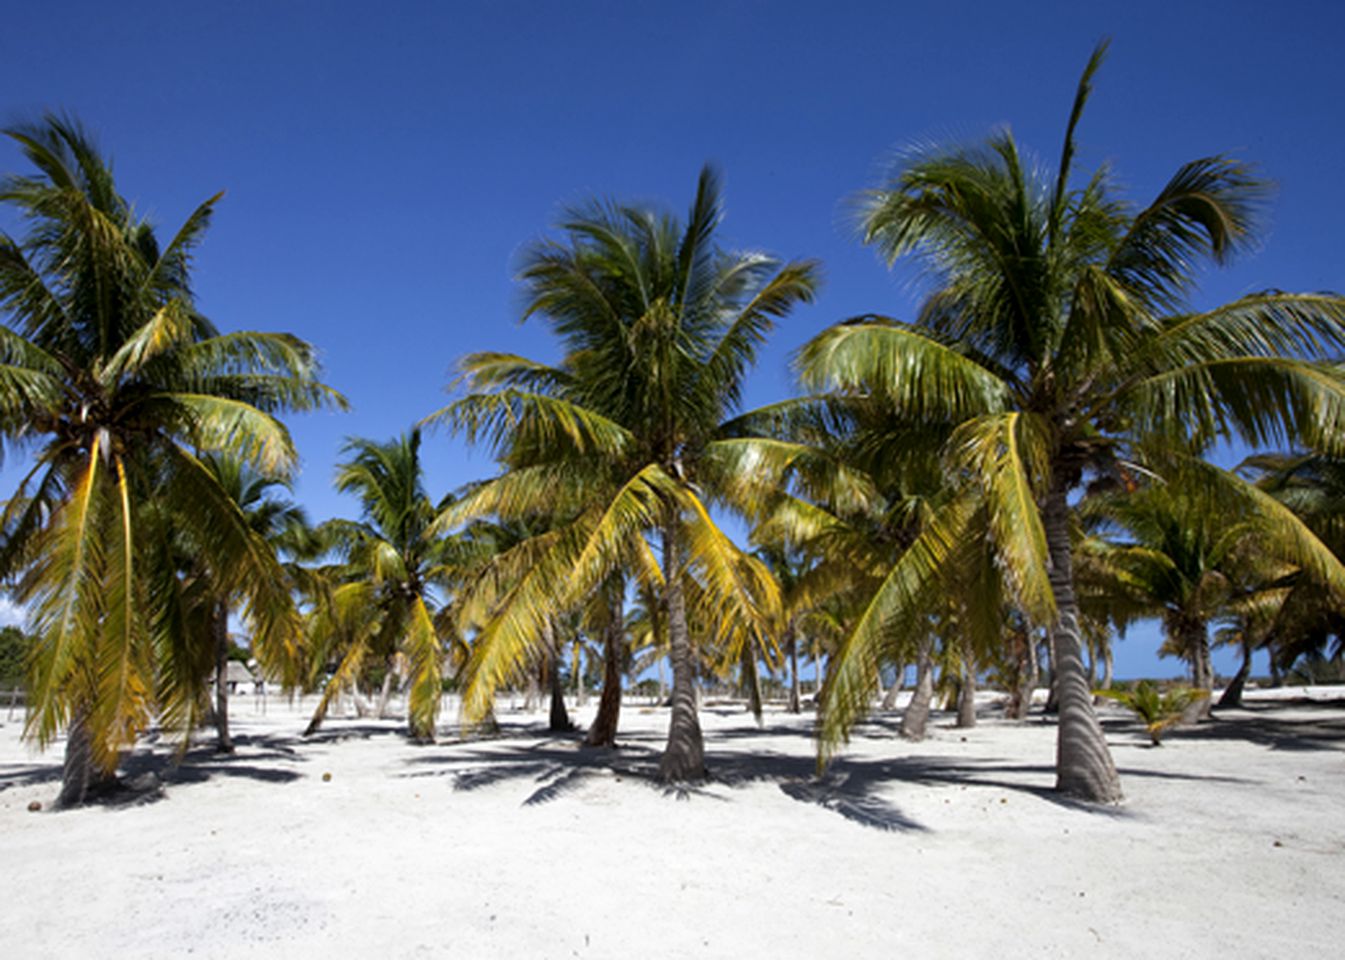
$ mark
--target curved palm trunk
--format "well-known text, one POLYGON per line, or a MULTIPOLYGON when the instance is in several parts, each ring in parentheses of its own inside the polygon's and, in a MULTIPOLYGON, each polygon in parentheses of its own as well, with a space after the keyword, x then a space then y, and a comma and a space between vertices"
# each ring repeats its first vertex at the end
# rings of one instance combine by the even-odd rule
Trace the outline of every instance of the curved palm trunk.
POLYGON ((1057 482, 1046 498, 1042 515, 1051 562, 1050 579, 1057 610, 1057 620, 1051 632, 1053 655, 1054 686, 1059 706, 1057 741, 1057 791, 1092 802, 1119 802, 1122 798, 1120 780, 1093 705, 1093 699, 1082 660, 1077 602, 1074 591, 1065 484, 1057 482))
POLYGON ((706 776, 703 749, 703 738, 697 715, 694 659, 686 616, 684 592, 680 578, 681 563, 675 518, 668 518, 663 533, 665 599, 673 680, 671 717, 668 740, 659 767, 660 778, 668 783, 701 780, 706 776))
POLYGON ((223 603, 217 603, 212 614, 211 625, 216 657, 215 700, 214 720, 217 732, 217 750, 226 753, 233 753, 235 749, 229 730, 228 706, 229 694, 227 677, 229 647, 227 625, 228 614, 227 605, 223 603))
POLYGON ((592 747, 615 747, 621 703, 622 691, 624 622, 622 601, 619 592, 617 599, 611 604, 609 619, 604 636, 604 670, 603 685, 597 713, 583 744, 592 747))
POLYGON ((1252 662, 1252 650, 1249 644, 1244 643, 1241 648, 1242 660, 1239 669, 1226 688, 1217 704, 1218 708, 1234 708, 1241 707, 1244 688, 1250 673, 1252 662))
POLYGON ((922 643, 917 660, 917 677, 911 701, 903 714, 899 732, 901 737, 911 740, 922 740, 926 736, 928 720, 933 694, 932 640, 926 639, 922 643))

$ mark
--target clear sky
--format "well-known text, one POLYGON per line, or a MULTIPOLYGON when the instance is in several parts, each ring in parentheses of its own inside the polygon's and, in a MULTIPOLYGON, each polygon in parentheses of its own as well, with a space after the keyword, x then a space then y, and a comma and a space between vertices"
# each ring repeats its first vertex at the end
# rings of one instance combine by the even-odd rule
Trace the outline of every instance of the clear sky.
MULTIPOLYGON (((1345 209, 1342 44, 1345 13, 1331 2, 922 3, 570 2, 105 4, 65 1, 10 9, 0 39, 0 123, 32 118, 49 108, 78 114, 113 158, 121 190, 168 233, 211 193, 227 191, 194 270, 200 307, 224 329, 289 330, 319 345, 328 381, 351 399, 353 413, 308 415, 291 422, 304 463, 296 494, 316 519, 354 512, 329 486, 343 436, 390 437, 443 404, 456 357, 484 348, 555 357, 543 324, 520 325, 512 271, 519 248, 547 228, 564 204, 597 194, 688 206, 699 166, 715 161, 726 175, 728 244, 824 261, 828 283, 816 304, 793 315, 777 333, 748 388, 749 406, 790 393, 789 354, 828 323, 867 311, 909 318, 919 297, 909 273, 890 272, 856 240, 846 220, 844 198, 873 183, 896 150, 917 140, 973 140, 1002 123, 1053 165, 1078 74, 1100 36, 1114 40, 1079 135, 1082 169, 1110 162, 1138 204, 1148 200, 1182 161, 1223 151, 1258 163, 1278 186, 1261 249, 1207 279, 1196 307, 1258 289, 1320 290, 1344 288, 1339 222, 1345 209)), ((491 471, 489 459, 438 433, 424 445, 432 495, 491 471)), ((1178 674, 1177 661, 1154 662, 1154 632, 1137 631, 1117 649, 1120 674, 1178 674)), ((23 167, 16 149, 2 144, 0 171, 23 167)))

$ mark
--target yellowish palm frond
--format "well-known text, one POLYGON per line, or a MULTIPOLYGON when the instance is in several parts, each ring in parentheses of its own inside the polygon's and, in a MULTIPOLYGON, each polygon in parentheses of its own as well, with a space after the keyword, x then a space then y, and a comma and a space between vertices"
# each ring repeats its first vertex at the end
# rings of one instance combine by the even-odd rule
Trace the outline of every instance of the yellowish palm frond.
POLYGON ((193 445, 204 452, 221 453, 236 457, 267 477, 288 477, 297 462, 297 456, 288 430, 280 421, 249 403, 225 397, 205 394, 173 393, 165 397, 189 416, 189 430, 193 445))
POLYGON ((1002 411, 1010 400, 1009 387, 996 374, 974 360, 908 326, 880 318, 863 318, 829 328, 802 348, 796 363, 805 388, 812 390, 830 389, 879 396, 887 402, 897 416, 916 420, 927 419, 955 421, 1002 411))
POLYGON ((945 504, 892 567, 830 662, 822 694, 819 764, 824 765, 847 738, 855 723, 863 716, 878 685, 880 657, 886 651, 902 647, 928 630, 927 613, 939 607, 932 598, 947 574, 948 563, 966 537, 976 506, 975 495, 965 494, 945 504))
POLYGON ((91 640, 98 637, 105 593, 105 556, 98 528, 107 497, 100 442, 95 438, 89 457, 68 498, 39 536, 42 541, 16 592, 18 600, 30 607, 33 627, 41 638, 30 662, 29 688, 35 707, 29 713, 24 733, 45 747, 70 719, 71 705, 81 697, 70 695, 72 687, 82 687, 86 704, 93 688, 91 640))
POLYGON ((1038 505, 1049 484, 1049 433, 1033 414, 1012 412, 968 420, 955 431, 950 443, 954 465, 968 472, 970 482, 979 487, 988 511, 990 532, 1006 578, 1024 612, 1038 625, 1047 625, 1054 621, 1055 603, 1049 579, 1050 563, 1045 531, 1038 505))
POLYGON ((411 604, 403 647, 408 663, 410 679, 408 698, 408 711, 409 725, 412 736, 432 741, 443 688, 442 677, 443 650, 428 609, 423 599, 418 596, 411 604))

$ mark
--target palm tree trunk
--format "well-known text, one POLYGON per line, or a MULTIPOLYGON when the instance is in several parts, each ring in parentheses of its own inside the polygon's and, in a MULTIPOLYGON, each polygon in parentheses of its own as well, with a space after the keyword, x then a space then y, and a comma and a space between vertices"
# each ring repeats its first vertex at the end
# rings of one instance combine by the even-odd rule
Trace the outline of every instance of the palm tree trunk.
POLYGON ((560 671, 553 665, 550 675, 550 697, 549 730, 553 732, 570 732, 575 729, 574 724, 569 720, 568 712, 564 699, 564 691, 560 671))
POLYGON ((551 654, 550 662, 547 666, 550 697, 549 724, 548 728, 550 732, 570 732, 575 729, 570 720, 564 699, 564 692, 559 660, 560 653, 556 641, 554 627, 548 620, 544 627, 544 644, 551 654))
POLYGON ((787 711, 794 714, 801 713, 801 701, 799 671, 798 638, 792 620, 786 629, 785 644, 788 653, 790 665, 790 686, 787 705, 787 711))
POLYGON ((685 600, 681 578, 681 561, 676 518, 670 515, 664 525, 663 542, 666 610, 673 678, 671 719, 668 740, 660 764, 660 778, 666 782, 679 782, 701 780, 706 776, 703 751, 703 739, 696 708, 695 669, 694 656, 686 617, 685 600))
POLYGON ((1032 668, 1034 661, 1034 646, 1030 631, 1013 630, 1010 635, 1009 644, 1009 653, 1013 666, 1011 686, 1005 708, 1005 719, 1018 720, 1025 719, 1030 709, 1032 693, 1035 685, 1035 672, 1032 668))
POLYGON ((1242 660, 1239 669, 1226 688, 1217 705, 1220 708, 1234 708, 1241 707, 1244 688, 1250 673, 1252 662, 1252 650, 1250 644, 1244 643, 1241 648, 1242 660))
POLYGON ((1196 617, 1175 617, 1173 627, 1177 634, 1176 640, 1191 668, 1192 685, 1195 689, 1204 693, 1204 697, 1193 702, 1185 715, 1185 722, 1194 722, 1208 718, 1211 708, 1211 698, 1213 683, 1207 627, 1205 620, 1196 617))
POLYGON ((1271 687, 1276 689, 1284 685, 1283 670, 1280 664, 1278 655, 1279 651, 1273 645, 1270 649, 1269 667, 1271 687))
POLYGON ((880 707, 884 710, 893 710, 896 705, 897 698, 904 686, 905 663, 899 660, 896 664, 893 683, 885 694, 880 707))
POLYGON ((1107 647, 1104 652, 1103 669, 1103 674, 1101 682, 1100 689, 1105 690, 1110 690, 1113 684, 1114 662, 1114 657, 1109 642, 1107 647))
POLYGON ((228 617, 228 609, 226 603, 218 602, 212 612, 211 627, 213 635, 216 658, 215 699, 214 719, 217 732, 217 750, 226 753, 233 753, 235 749, 229 730, 228 702, 229 692, 227 675, 229 662, 228 617))
POLYGON ((956 727, 961 728, 975 728, 976 722, 975 696, 976 692, 976 667, 969 651, 965 651, 964 656, 963 674, 958 697, 956 727))
POLYGON ((576 708, 584 706, 586 701, 586 693, 584 681, 582 651, 580 645, 576 644, 573 652, 572 665, 574 677, 576 708))
MULTIPOLYGON (((1045 644, 1047 667, 1046 673, 1047 681, 1047 699, 1043 709, 1044 714, 1053 715, 1059 713, 1059 693, 1057 683, 1057 675, 1054 652, 1052 644, 1045 644)), ((1076 635, 1080 643, 1080 662, 1082 667, 1082 639, 1076 630, 1076 635)), ((1091 681, 1085 673, 1084 682, 1091 689, 1091 681)))
POLYGON ((587 747, 615 747, 622 693, 624 623, 622 590, 618 589, 614 601, 609 602, 609 619, 604 635, 604 670, 603 685, 597 713, 584 742, 587 747))
POLYGON ((1087 801, 1113 803, 1123 799, 1120 781, 1095 709, 1082 660, 1077 606, 1072 573, 1072 547, 1070 542, 1066 483, 1058 476, 1044 504, 1043 519, 1051 562, 1050 579, 1057 610, 1057 618, 1052 631, 1054 685, 1059 705, 1056 766, 1058 791, 1087 801))
POLYGON ((384 677, 375 712, 376 719, 386 719, 388 707, 395 675, 390 657, 384 677))
POLYGON ((75 807, 83 803, 94 778, 94 767, 92 742, 88 727, 88 707, 81 706, 76 708, 69 725, 62 772, 62 788, 55 805, 59 809, 75 807))
POLYGON ((911 701, 903 714, 899 732, 901 737, 910 740, 922 740, 926 736, 928 719, 933 695, 932 639, 927 638, 922 642, 918 656, 916 683, 911 701))

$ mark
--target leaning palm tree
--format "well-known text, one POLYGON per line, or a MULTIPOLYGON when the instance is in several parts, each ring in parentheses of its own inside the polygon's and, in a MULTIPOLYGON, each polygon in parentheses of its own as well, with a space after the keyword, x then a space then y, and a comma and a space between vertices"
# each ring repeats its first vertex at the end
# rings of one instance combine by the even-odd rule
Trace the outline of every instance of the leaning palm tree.
POLYGON ((378 712, 383 710, 393 677, 404 665, 409 686, 407 698, 408 728, 412 737, 432 741, 442 693, 443 646, 433 623, 433 588, 443 573, 444 542, 430 531, 437 507, 425 493, 419 453, 421 434, 417 429, 383 444, 363 438, 349 438, 342 450, 350 458, 338 464, 337 491, 357 495, 363 512, 361 521, 333 520, 321 526, 319 533, 345 561, 336 575, 338 582, 311 617, 312 643, 337 661, 306 732, 316 732, 336 696, 353 686, 372 658, 381 658, 385 682, 378 712))
POLYGON ((187 582, 178 577, 178 546, 185 538, 210 569, 220 572, 219 590, 242 597, 259 659, 271 662, 295 642, 296 613, 273 554, 197 454, 214 451, 236 456, 267 476, 284 476, 295 463, 294 446, 275 414, 340 400, 318 382, 312 348, 290 335, 219 332, 194 306, 187 269, 219 197, 202 203, 165 247, 116 190, 109 166, 75 122, 48 116, 42 123, 7 129, 37 172, 0 180, 0 201, 17 213, 28 232, 19 240, 0 234, 0 307, 7 320, 0 332, 0 436, 32 457, 32 465, 4 509, 0 575, 18 578, 18 594, 28 605, 41 638, 32 661, 29 735, 45 746, 62 727, 69 729, 61 804, 80 803, 93 776, 113 774, 120 755, 158 712, 165 727, 187 731, 199 719, 201 662, 212 654, 187 582))
MULTIPOLYGON (((1239 501, 1272 512, 1310 565, 1338 590, 1345 585, 1345 571, 1298 521, 1260 492, 1201 463, 1194 455, 1219 438, 1236 437, 1254 446, 1292 433, 1338 446, 1345 428, 1345 377, 1315 361, 1345 348, 1345 300, 1331 295, 1253 294, 1211 310, 1191 313, 1186 305, 1194 271, 1202 260, 1222 261, 1253 237, 1254 212, 1265 190, 1248 166, 1220 156, 1184 164, 1150 205, 1138 211, 1114 198, 1106 169, 1076 184, 1074 135, 1105 48, 1096 49, 1078 86, 1058 168, 1049 178, 1022 155, 1011 132, 997 132, 983 146, 923 149, 903 159, 886 182, 859 201, 863 236, 890 261, 915 253, 934 287, 912 324, 868 315, 829 329, 804 347, 798 360, 805 386, 883 399, 895 419, 934 417, 958 423, 945 449, 949 468, 967 492, 951 500, 885 582, 876 610, 883 624, 925 608, 981 497, 988 505, 992 540, 1015 605, 1051 631, 1059 704, 1057 789, 1095 802, 1120 799, 1120 783, 1093 706, 1080 649, 1079 618, 1073 583, 1068 502, 1087 476, 1123 474, 1158 449, 1187 471, 1228 486, 1239 501)), ((828 743, 840 739, 866 704, 873 650, 882 632, 855 633, 835 659, 824 733, 828 743)))
POLYGON ((568 213, 560 223, 565 239, 541 242, 526 253, 521 273, 527 300, 525 316, 544 316, 561 338, 565 357, 553 367, 515 356, 474 355, 461 363, 470 393, 433 417, 493 441, 506 471, 460 503, 443 521, 456 524, 472 515, 549 513, 565 520, 552 531, 554 547, 521 582, 479 639, 466 701, 478 707, 540 640, 544 620, 578 601, 620 570, 657 587, 666 618, 674 681, 671 725, 659 771, 667 781, 692 780, 704 776, 703 747, 695 700, 695 656, 687 606, 692 589, 706 606, 699 620, 715 624, 730 647, 775 636, 779 594, 763 565, 733 544, 711 517, 711 499, 731 501, 751 494, 741 483, 756 460, 780 455, 775 445, 726 437, 719 427, 739 403, 745 375, 775 319, 812 297, 817 280, 813 263, 781 264, 763 254, 726 252, 713 241, 721 216, 718 177, 708 168, 702 171, 687 223, 645 207, 598 203, 568 213), (646 535, 655 537, 662 555, 656 558, 646 535))

